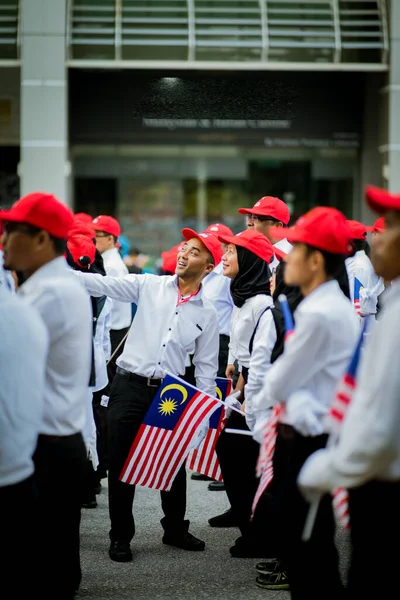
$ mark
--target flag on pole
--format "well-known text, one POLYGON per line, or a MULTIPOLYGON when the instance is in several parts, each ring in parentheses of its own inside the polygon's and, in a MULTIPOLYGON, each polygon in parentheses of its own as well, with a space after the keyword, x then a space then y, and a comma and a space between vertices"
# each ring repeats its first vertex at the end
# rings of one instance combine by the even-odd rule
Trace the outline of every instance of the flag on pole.
MULTIPOLYGON (((270 416, 264 427, 263 434, 263 438, 260 447, 259 455, 256 468, 256 474, 260 479, 259 484, 253 502, 252 507, 251 520, 253 519, 257 505, 273 478, 273 458, 277 434, 276 430, 283 407, 282 403, 276 403, 273 408, 270 416)), ((285 326, 285 342, 287 342, 294 332, 294 321, 286 296, 282 293, 278 298, 282 308, 285 326)))
MULTIPOLYGON (((215 410, 210 419, 209 424, 209 428, 205 438, 199 447, 191 451, 187 459, 187 468, 197 473, 201 473, 217 481, 223 481, 220 466, 215 449, 216 443, 226 421, 224 406, 221 404, 219 408, 215 410)), ((231 394, 232 380, 225 378, 216 378, 216 394, 221 401, 225 401, 226 397, 231 394)))
MULTIPOLYGON (((348 366, 336 389, 335 396, 330 408, 328 415, 331 432, 328 439, 327 448, 331 447, 337 443, 339 438, 342 425, 356 388, 357 379, 356 379, 367 322, 364 321, 361 333, 352 357, 348 366)), ((334 510, 340 523, 345 530, 350 529, 350 524, 348 502, 348 493, 346 489, 342 488, 338 488, 332 491, 332 499, 334 510)), ((302 538, 305 542, 310 538, 315 521, 321 496, 311 504, 307 517, 302 538)))
POLYGON ((360 299, 360 290, 363 289, 363 285, 358 278, 354 277, 353 299, 354 307, 358 316, 361 316, 360 299))
POLYGON ((221 401, 208 395, 178 377, 167 375, 152 402, 134 440, 119 479, 129 484, 142 486, 148 488, 169 491, 175 477, 190 451, 192 442, 198 430, 204 422, 209 420, 214 411, 221 406, 221 401))

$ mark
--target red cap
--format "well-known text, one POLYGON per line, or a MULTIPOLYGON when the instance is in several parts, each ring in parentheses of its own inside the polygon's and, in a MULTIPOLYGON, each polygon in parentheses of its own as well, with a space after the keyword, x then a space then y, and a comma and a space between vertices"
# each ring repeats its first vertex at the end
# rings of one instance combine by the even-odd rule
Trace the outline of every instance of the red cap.
POLYGON ((84 222, 76 218, 75 214, 74 222, 69 232, 69 236, 75 235, 79 234, 91 239, 95 238, 95 232, 91 224, 87 224, 84 222))
POLYGON ((10 210, 0 211, 0 219, 4 222, 14 222, 25 223, 46 231, 51 235, 57 238, 63 239, 67 239, 69 231, 73 224, 74 218, 72 211, 67 206, 57 199, 54 195, 41 192, 34 192, 23 197, 13 204, 10 210))
POLYGON ((204 245, 211 254, 213 258, 215 267, 219 264, 222 258, 222 251, 221 246, 217 238, 213 234, 204 232, 198 233, 194 230, 189 228, 185 228, 182 230, 182 234, 186 241, 187 241, 193 238, 198 238, 204 245))
POLYGON ((96 248, 95 244, 93 240, 84 235, 80 234, 75 234, 70 236, 67 242, 68 248, 75 263, 80 266, 88 269, 95 259, 96 248))
POLYGON ((381 233, 382 233, 386 230, 385 219, 384 217, 379 217, 375 222, 373 225, 365 227, 368 232, 381 233))
POLYGON ((161 252, 162 262, 162 270, 171 273, 175 273, 178 252, 182 249, 184 242, 180 242, 180 243, 176 245, 169 250, 161 252))
POLYGON ((353 251, 353 247, 351 243, 352 237, 352 233, 345 217, 339 210, 329 207, 316 207, 298 219, 294 226, 289 228, 275 227, 271 228, 270 232, 272 237, 279 239, 287 238, 288 242, 300 242, 334 254, 348 255, 353 251))
POLYGON ((78 212, 80 213, 75 213, 75 220, 78 220, 90 225, 92 224, 93 218, 92 216, 88 214, 83 212, 78 212))
POLYGON ((368 204, 373 211, 379 214, 383 214, 386 212, 391 210, 396 211, 400 211, 400 194, 391 194, 386 190, 373 186, 367 186, 365 194, 366 194, 366 199, 368 204))
POLYGON ((269 216, 281 222, 286 225, 289 223, 290 217, 290 212, 285 202, 275 197, 266 196, 262 198, 251 208, 239 208, 238 212, 242 214, 251 214, 263 216, 269 216))
POLYGON ((275 253, 274 248, 266 236, 252 229, 247 229, 234 236, 219 236, 218 239, 224 243, 244 247, 269 264, 275 253))
POLYGON ((232 230, 227 226, 221 223, 217 223, 213 224, 210 224, 205 231, 206 233, 210 233, 216 236, 217 237, 220 235, 229 236, 233 236, 234 234, 232 230))
POLYGON ((121 229, 119 224, 117 220, 111 216, 103 215, 98 215, 92 222, 92 226, 95 231, 101 231, 109 234, 113 236, 118 238, 121 233, 121 229))
POLYGON ((355 239, 361 240, 366 239, 366 233, 367 229, 365 225, 362 223, 358 221, 354 220, 347 220, 347 222, 349 226, 352 233, 352 238, 355 239))

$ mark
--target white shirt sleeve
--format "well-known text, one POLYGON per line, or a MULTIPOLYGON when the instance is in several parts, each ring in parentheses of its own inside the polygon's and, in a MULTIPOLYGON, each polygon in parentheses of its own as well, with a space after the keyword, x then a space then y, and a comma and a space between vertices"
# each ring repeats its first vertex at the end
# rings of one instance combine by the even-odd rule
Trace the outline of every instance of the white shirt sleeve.
POLYGON ((219 341, 219 330, 217 316, 215 311, 208 322, 207 326, 202 333, 196 340, 194 354, 192 359, 195 369, 196 386, 201 390, 215 398, 215 380, 217 375, 218 365, 219 341))
POLYGON ((103 276, 99 274, 85 273, 74 271, 73 272, 85 287, 89 294, 95 297, 99 297, 103 295, 107 295, 111 298, 122 302, 137 303, 139 298, 141 283, 145 282, 139 278, 146 277, 143 275, 129 274, 123 277, 103 276))

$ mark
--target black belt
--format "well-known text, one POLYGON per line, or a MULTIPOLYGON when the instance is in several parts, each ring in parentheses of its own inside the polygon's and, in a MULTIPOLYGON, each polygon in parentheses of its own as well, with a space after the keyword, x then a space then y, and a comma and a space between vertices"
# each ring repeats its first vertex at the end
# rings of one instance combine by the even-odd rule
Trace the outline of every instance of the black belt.
POLYGON ((138 375, 120 367, 116 367, 116 373, 123 377, 125 377, 129 379, 137 382, 143 385, 151 387, 159 387, 163 381, 163 379, 159 378, 143 377, 145 376, 138 375))

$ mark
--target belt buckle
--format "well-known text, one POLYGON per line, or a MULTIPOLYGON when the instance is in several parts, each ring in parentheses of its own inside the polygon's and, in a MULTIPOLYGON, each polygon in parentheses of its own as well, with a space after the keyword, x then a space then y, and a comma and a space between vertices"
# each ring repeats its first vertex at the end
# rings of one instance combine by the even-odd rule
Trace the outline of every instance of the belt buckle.
POLYGON ((154 384, 150 382, 152 382, 154 378, 148 377, 147 380, 147 386, 150 387, 159 387, 159 384, 154 384))

